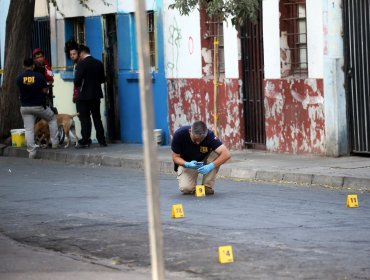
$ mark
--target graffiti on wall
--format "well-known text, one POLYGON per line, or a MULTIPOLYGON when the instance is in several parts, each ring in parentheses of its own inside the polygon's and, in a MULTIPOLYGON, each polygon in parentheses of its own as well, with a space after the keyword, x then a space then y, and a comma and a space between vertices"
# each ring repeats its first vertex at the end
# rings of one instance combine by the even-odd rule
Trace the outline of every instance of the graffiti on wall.
POLYGON ((170 46, 172 50, 172 54, 171 58, 167 61, 166 70, 171 72, 172 76, 172 77, 176 77, 178 73, 178 69, 179 51, 181 44, 182 37, 181 30, 178 26, 176 19, 175 17, 173 20, 173 25, 172 23, 169 27, 169 34, 168 43, 170 46))
POLYGON ((264 101, 265 113, 266 135, 266 146, 267 150, 275 152, 285 152, 297 154, 302 153, 325 154, 324 111, 323 79, 309 79, 303 80, 285 79, 283 80, 266 80, 264 83, 264 89, 265 97, 264 101))
MULTIPOLYGON (((168 91, 169 117, 170 132, 171 136, 181 126, 190 124, 196 120, 201 120, 205 121, 210 129, 215 130, 214 123, 213 100, 214 102, 213 91, 213 80, 199 79, 170 79, 167 81, 168 91)), ((218 111, 219 123, 218 130, 220 138, 227 147, 237 149, 242 149, 244 144, 243 111, 241 88, 241 81, 234 79, 225 79, 225 81, 219 89, 219 93, 218 97, 219 101, 218 111)))

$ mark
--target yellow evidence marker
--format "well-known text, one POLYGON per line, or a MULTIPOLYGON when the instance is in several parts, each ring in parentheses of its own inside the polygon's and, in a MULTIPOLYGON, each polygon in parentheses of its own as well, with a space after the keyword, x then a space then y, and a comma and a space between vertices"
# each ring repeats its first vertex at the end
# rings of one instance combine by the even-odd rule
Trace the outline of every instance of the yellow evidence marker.
POLYGON ((349 208, 352 208, 359 207, 358 202, 358 196, 355 194, 350 194, 352 195, 347 195, 347 205, 345 205, 349 208))
POLYGON ((218 248, 219 254, 219 263, 223 264, 224 263, 230 263, 234 261, 233 259, 232 246, 219 246, 219 250, 218 248))
POLYGON ((205 196, 205 186, 203 185, 196 185, 196 189, 195 196, 197 197, 201 197, 205 196))
POLYGON ((182 204, 175 204, 173 205, 172 206, 172 218, 182 218, 184 217, 184 213, 182 204))

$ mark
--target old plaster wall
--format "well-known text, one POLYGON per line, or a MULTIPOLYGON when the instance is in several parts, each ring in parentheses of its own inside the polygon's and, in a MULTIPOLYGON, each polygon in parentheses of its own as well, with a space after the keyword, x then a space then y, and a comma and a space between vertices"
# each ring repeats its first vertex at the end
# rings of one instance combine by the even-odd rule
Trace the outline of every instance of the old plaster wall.
POLYGON ((277 152, 282 152, 298 154, 314 154, 325 155, 325 121, 324 106, 323 83, 323 79, 274 79, 264 80, 264 90, 265 96, 264 100, 266 133, 266 147, 268 151, 277 152))
MULTIPOLYGON (((197 79, 169 79, 167 83, 168 84, 169 112, 169 119, 171 136, 174 131, 183 125, 192 123, 193 121, 201 119, 207 123, 210 129, 215 130, 213 109, 214 103, 213 84, 213 80, 197 79)), ((224 83, 219 88, 219 101, 218 112, 219 122, 218 129, 219 137, 227 147, 238 149, 242 148, 244 144, 244 131, 241 119, 243 112, 241 95, 240 91, 241 87, 238 80, 234 79, 226 79, 224 83)))

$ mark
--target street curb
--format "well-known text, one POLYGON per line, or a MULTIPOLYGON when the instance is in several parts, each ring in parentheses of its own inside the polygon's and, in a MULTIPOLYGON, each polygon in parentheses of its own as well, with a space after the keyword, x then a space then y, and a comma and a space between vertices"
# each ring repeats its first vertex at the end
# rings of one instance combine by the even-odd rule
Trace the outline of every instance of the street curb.
MULTIPOLYGON (((226 165, 222 167, 218 173, 218 177, 228 178, 234 180, 245 180, 254 181, 290 183, 314 185, 360 191, 370 191, 370 179, 364 178, 324 175, 310 174, 290 172, 283 172, 260 170, 254 170, 230 167, 226 165)), ((54 150, 47 149, 43 150, 38 150, 36 158, 39 159, 50 160, 64 163, 84 165, 92 165, 118 167, 133 169, 144 170, 144 163, 142 159, 124 158, 101 154, 101 155, 87 153, 85 154, 73 154, 67 153, 62 150, 54 150)), ((1 155, 7 157, 13 157, 28 158, 28 152, 24 149, 0 146, 1 155)), ((175 174, 172 161, 164 160, 160 160, 158 166, 159 173, 171 174, 175 174)))
POLYGON ((3 156, 4 151, 7 146, 8 145, 0 144, 0 156, 3 156))

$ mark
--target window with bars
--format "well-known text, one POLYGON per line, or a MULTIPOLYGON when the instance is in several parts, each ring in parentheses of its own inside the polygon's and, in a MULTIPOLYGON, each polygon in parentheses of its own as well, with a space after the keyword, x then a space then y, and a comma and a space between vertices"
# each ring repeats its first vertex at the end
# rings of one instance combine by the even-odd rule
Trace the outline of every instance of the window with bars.
MULTIPOLYGON (((66 44, 71 41, 74 41, 78 43, 78 45, 86 45, 85 32, 85 18, 83 17, 74 17, 72 18, 66 18, 65 21, 65 36, 66 44)), ((64 52, 65 50, 66 62, 66 66, 71 66, 74 64, 70 58, 69 49, 67 49, 65 44, 64 52)), ((66 69, 71 71, 71 67, 66 69)), ((69 77, 66 78, 69 79, 69 77)))
POLYGON ((291 76, 296 77, 307 77, 308 68, 307 49, 307 35, 306 12, 306 0, 280 0, 279 4, 280 16, 280 51, 281 73, 282 78, 291 76))
POLYGON ((218 43, 219 41, 218 48, 218 66, 219 74, 225 74, 225 67, 224 48, 224 35, 223 26, 223 22, 218 22, 217 26, 218 32, 218 43))
POLYGON ((84 17, 77 17, 72 19, 73 21, 73 29, 74 37, 76 41, 79 45, 84 45, 86 44, 85 37, 85 21, 84 17))
POLYGON ((150 61, 150 65, 153 71, 157 69, 157 64, 156 45, 156 20, 154 11, 148 11, 147 14, 147 20, 149 41, 150 61))
POLYGON ((215 18, 210 18, 206 23, 207 30, 203 37, 206 39, 210 39, 209 44, 210 42, 209 48, 211 48, 213 53, 215 49, 213 44, 216 42, 218 43, 216 50, 217 50, 217 66, 218 74, 219 76, 225 74, 225 69, 224 48, 224 41, 223 22, 222 20, 215 18))

